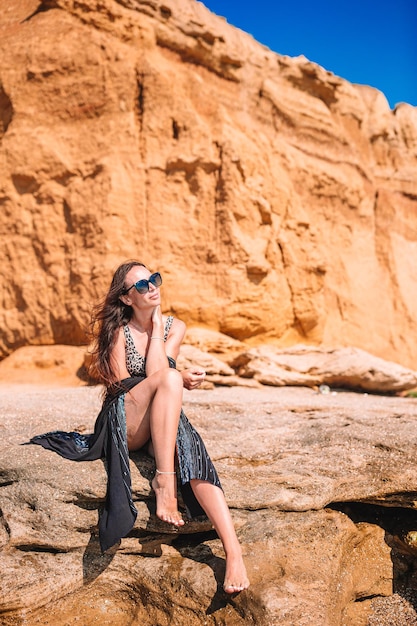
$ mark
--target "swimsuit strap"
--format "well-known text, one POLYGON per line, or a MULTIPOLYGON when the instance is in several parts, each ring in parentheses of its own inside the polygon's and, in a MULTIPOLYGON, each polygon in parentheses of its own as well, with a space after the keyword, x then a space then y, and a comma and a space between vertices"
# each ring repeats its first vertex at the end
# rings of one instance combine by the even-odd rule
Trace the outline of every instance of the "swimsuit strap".
POLYGON ((173 321, 173 316, 168 316, 166 322, 164 332, 164 341, 166 341, 168 335, 172 325, 173 321))

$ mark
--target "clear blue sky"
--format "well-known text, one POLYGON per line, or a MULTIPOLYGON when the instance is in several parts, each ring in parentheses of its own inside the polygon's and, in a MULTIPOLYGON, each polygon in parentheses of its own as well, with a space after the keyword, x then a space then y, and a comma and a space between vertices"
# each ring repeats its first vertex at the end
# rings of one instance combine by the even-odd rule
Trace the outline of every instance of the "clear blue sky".
POLYGON ((400 102, 407 102, 417 107, 417 0, 313 0, 260 0, 249 2, 242 0, 202 0, 203 4, 211 11, 226 18, 229 23, 249 33, 258 41, 278 53, 290 56, 302 55, 350 82, 371 85, 384 93, 391 107, 400 102))

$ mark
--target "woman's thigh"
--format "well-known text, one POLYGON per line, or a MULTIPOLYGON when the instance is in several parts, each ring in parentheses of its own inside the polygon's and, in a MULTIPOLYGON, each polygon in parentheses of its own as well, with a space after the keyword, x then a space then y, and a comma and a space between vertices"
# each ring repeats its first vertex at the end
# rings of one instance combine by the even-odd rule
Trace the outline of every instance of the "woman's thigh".
POLYGON ((125 407, 127 434, 127 441, 129 450, 137 450, 146 444, 150 437, 150 423, 151 407, 156 393, 159 387, 166 394, 164 402, 168 403, 170 406, 174 406, 174 396, 180 403, 182 398, 182 376, 174 369, 165 368, 156 372, 133 387, 125 396, 125 407))
POLYGON ((125 406, 127 437, 127 441, 129 450, 137 450, 146 444, 150 437, 150 406, 156 390, 155 382, 150 379, 145 379, 125 394, 125 406))

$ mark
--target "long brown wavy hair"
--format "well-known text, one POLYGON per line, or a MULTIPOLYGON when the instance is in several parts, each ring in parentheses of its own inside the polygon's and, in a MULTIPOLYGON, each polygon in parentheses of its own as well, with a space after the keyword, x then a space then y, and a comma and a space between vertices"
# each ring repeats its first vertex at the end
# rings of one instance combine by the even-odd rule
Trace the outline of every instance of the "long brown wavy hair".
POLYGON ((147 267, 142 263, 134 260, 120 265, 115 272, 108 292, 104 299, 94 307, 90 324, 90 329, 93 343, 89 371, 91 378, 103 384, 108 389, 116 386, 117 380, 110 364, 110 356, 116 341, 117 331, 121 326, 127 324, 133 313, 132 307, 123 303, 120 298, 126 288, 125 279, 128 272, 135 266, 147 267))

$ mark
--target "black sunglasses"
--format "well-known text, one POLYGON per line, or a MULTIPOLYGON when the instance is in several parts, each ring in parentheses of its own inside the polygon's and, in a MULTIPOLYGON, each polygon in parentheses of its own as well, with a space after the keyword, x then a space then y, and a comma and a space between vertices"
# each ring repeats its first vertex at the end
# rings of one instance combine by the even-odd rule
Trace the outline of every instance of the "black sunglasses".
POLYGON ((149 290, 149 284, 152 284, 156 288, 162 286, 162 278, 159 272, 156 272, 151 275, 148 280, 142 279, 133 284, 128 288, 123 291, 123 294, 127 294, 134 286, 138 293, 143 294, 147 293, 149 290))

